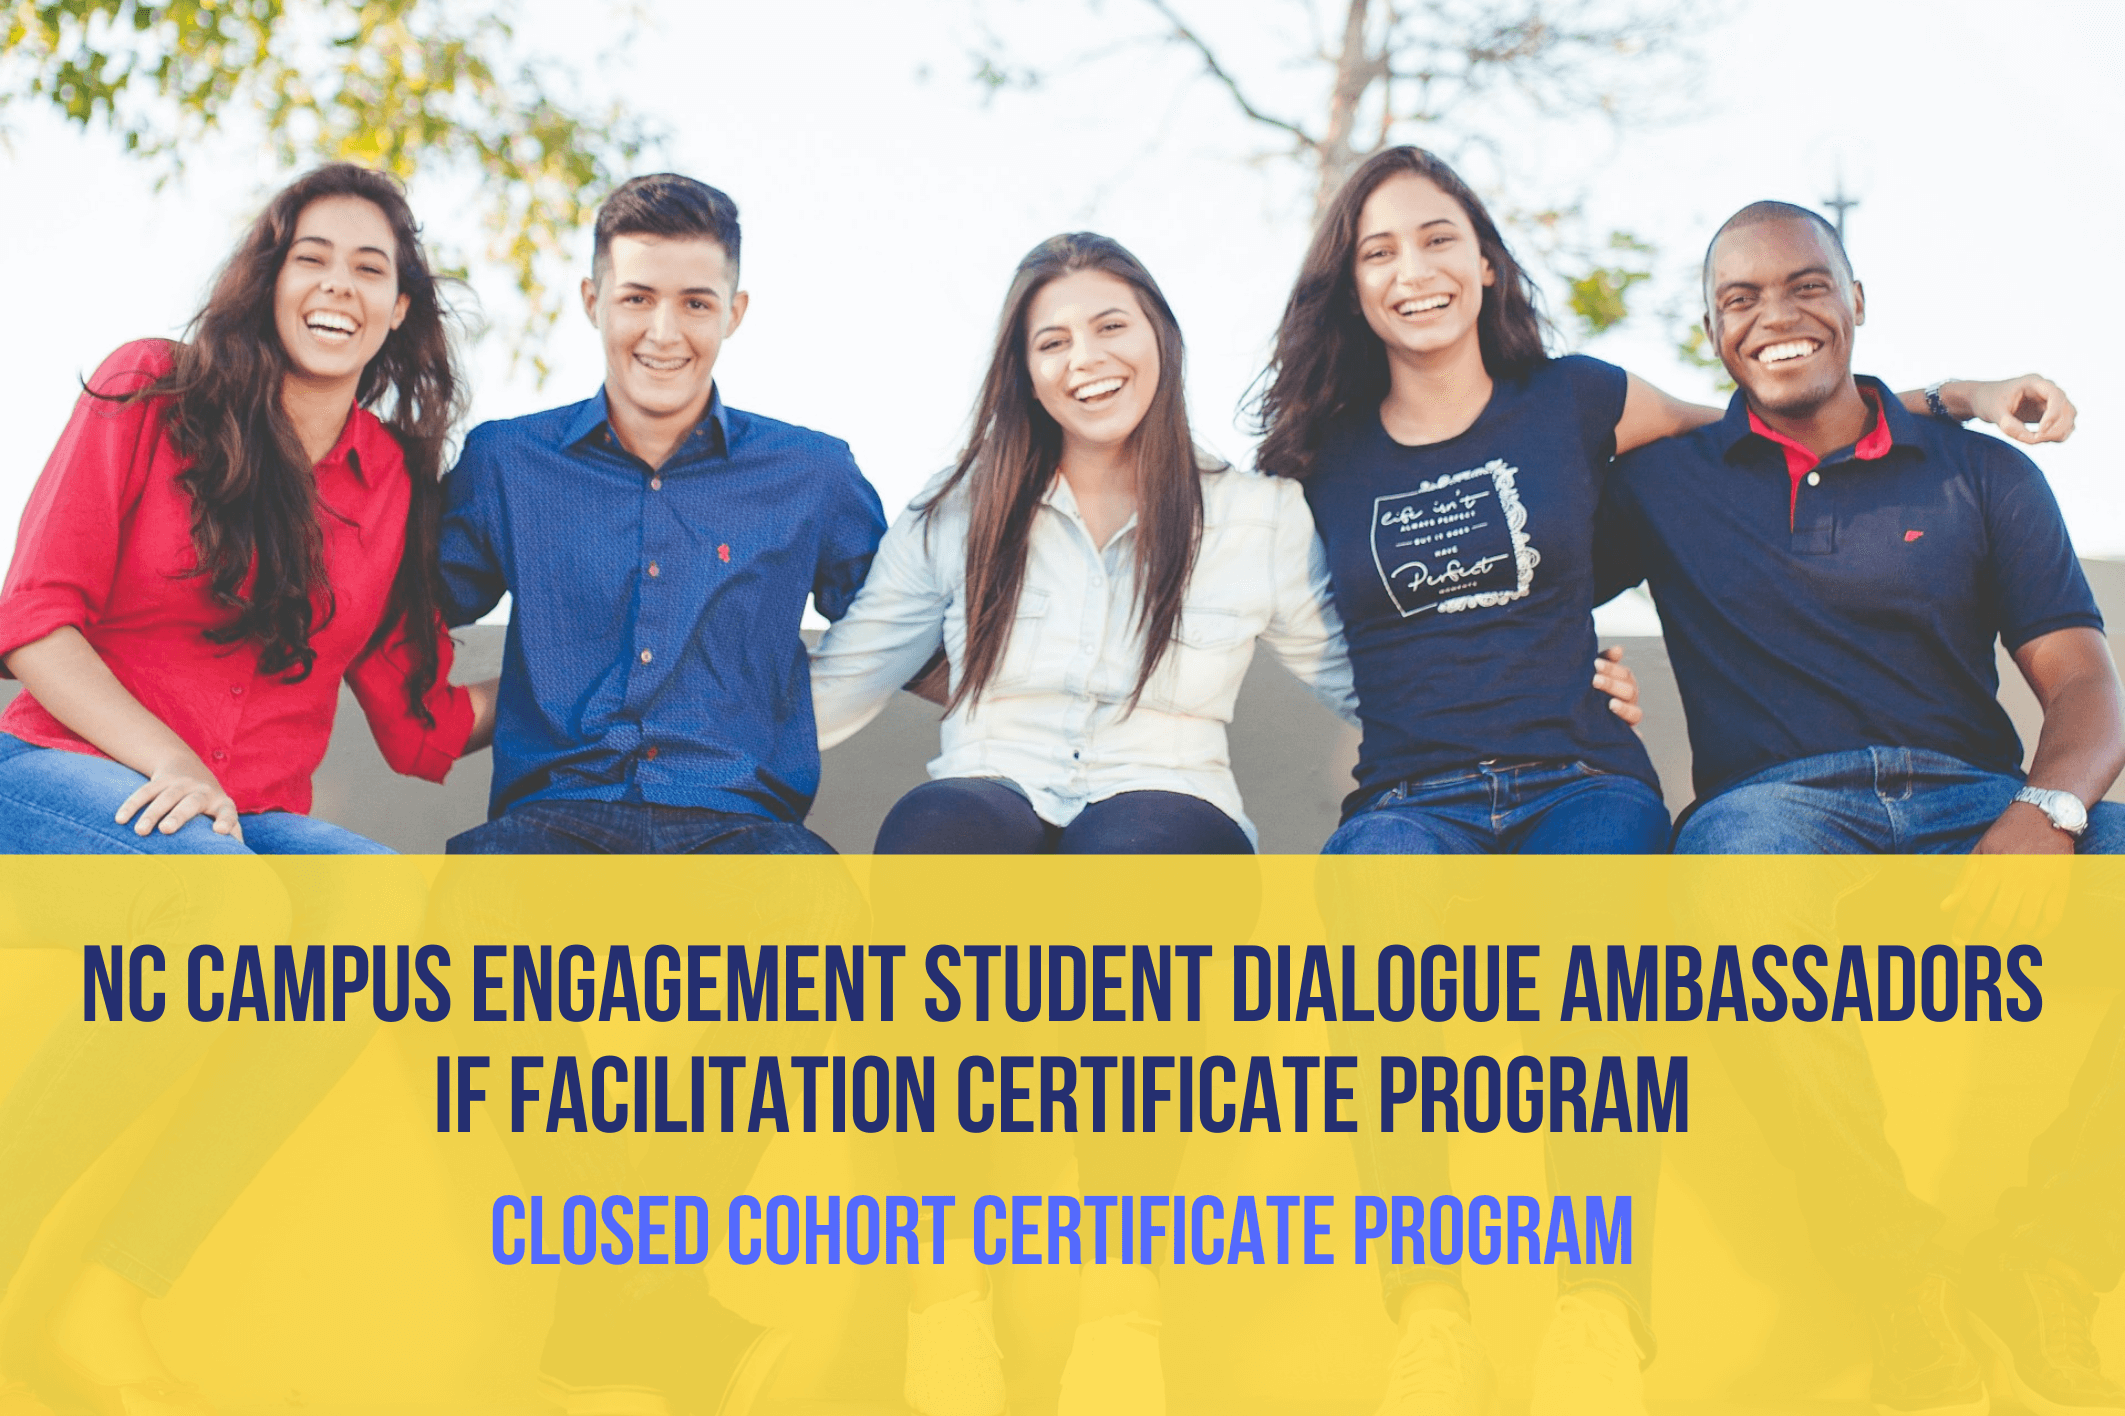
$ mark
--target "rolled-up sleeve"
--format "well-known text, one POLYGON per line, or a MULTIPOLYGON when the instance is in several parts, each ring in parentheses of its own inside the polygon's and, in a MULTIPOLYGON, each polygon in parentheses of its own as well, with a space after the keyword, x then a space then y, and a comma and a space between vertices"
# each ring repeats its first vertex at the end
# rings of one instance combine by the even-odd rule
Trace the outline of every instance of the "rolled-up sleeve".
POLYGON ((434 720, 432 727, 412 712, 406 686, 413 662, 403 628, 355 660, 345 677, 364 713, 380 751, 393 772, 438 783, 444 780, 453 764, 464 755, 475 717, 469 691, 448 681, 453 659, 453 642, 439 622, 432 629, 438 640, 438 674, 422 702, 434 720))
POLYGON ((148 401, 123 401, 169 369, 166 345, 143 343, 126 346, 105 361, 81 396, 25 507, 13 556, 0 591, 0 657, 69 625, 85 630, 101 617, 118 571, 122 527, 142 494, 160 422, 148 401))
POLYGON ((898 688, 918 672, 942 643, 944 619, 949 600, 934 552, 938 534, 926 535, 925 519, 915 507, 908 508, 886 533, 859 594, 814 650, 811 663, 811 685, 820 747, 829 749, 850 737, 875 718, 898 688))
POLYGON ((1298 482, 1280 482, 1278 517, 1273 543, 1273 613, 1260 638, 1278 658, 1314 695, 1346 721, 1356 723, 1357 701, 1347 647, 1334 601, 1326 554, 1298 482))

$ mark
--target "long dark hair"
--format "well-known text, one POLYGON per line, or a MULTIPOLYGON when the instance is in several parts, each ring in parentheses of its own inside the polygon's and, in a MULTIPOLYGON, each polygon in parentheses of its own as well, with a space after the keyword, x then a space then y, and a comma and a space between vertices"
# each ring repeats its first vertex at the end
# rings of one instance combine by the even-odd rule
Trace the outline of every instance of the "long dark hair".
POLYGON ((1536 287, 1510 251, 1481 200, 1445 162, 1424 149, 1404 145, 1379 152, 1362 164, 1338 191, 1317 228, 1277 331, 1272 360, 1258 381, 1253 428, 1261 437, 1256 464, 1268 473, 1304 479, 1332 426, 1347 415, 1376 409, 1390 389, 1385 347, 1366 322, 1358 303, 1355 268, 1361 210, 1374 191, 1391 178, 1408 173, 1430 181, 1463 208, 1496 281, 1484 290, 1476 325, 1485 369, 1495 378, 1517 376, 1545 358, 1545 324, 1536 287))
POLYGON ((291 366, 275 325, 275 290, 301 214, 315 200, 342 196, 362 198, 380 209, 394 233, 397 287, 409 300, 406 316, 362 371, 355 401, 376 413, 400 446, 412 487, 403 554, 372 648, 402 626, 411 667, 406 683, 411 712, 432 726, 424 700, 440 673, 436 629, 440 624, 439 532, 442 513, 441 473, 448 434, 463 410, 463 395, 448 329, 455 318, 422 251, 417 225, 399 185, 385 174, 341 162, 316 169, 281 190, 249 228, 177 347, 172 372, 134 396, 171 398, 167 427, 173 446, 192 464, 180 479, 193 500, 192 533, 199 575, 232 618, 207 634, 215 643, 257 642, 260 671, 300 682, 317 658, 310 637, 333 617, 333 594, 322 563, 323 538, 312 465, 282 405, 282 386, 291 366))
POLYGON ((1028 324, 1034 298, 1053 280, 1081 271, 1102 271, 1131 285, 1156 334, 1160 362, 1159 384, 1132 439, 1138 468, 1135 596, 1144 649, 1131 704, 1139 698, 1170 644, 1200 540, 1203 514, 1200 475, 1208 467, 1192 440, 1185 408, 1182 336, 1169 304, 1143 264, 1112 238, 1080 231, 1042 241, 1020 262, 1006 296, 990 363, 972 420, 970 436, 951 474, 922 510, 927 518, 964 484, 968 502, 965 587, 967 632, 964 662, 947 710, 976 698, 1001 665, 1017 615, 1034 515, 1060 464, 1062 431, 1034 393, 1027 352, 1028 324))

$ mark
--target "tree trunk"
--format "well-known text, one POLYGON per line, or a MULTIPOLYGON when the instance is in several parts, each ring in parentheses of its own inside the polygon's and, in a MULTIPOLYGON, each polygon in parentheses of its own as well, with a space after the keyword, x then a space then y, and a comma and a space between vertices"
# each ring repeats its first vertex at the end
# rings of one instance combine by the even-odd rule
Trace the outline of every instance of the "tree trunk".
POLYGON ((1382 62, 1367 51, 1366 34, 1370 0, 1349 0, 1341 47, 1336 60, 1336 80, 1332 96, 1327 127, 1315 149, 1317 176, 1313 221, 1317 225, 1334 197, 1361 159, 1351 143, 1358 106, 1378 75, 1382 62))

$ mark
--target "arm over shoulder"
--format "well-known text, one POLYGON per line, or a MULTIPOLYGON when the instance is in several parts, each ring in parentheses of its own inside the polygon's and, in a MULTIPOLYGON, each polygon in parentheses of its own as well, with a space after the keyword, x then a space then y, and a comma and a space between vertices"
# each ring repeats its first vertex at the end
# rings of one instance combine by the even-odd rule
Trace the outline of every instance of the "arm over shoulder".
POLYGON ((820 747, 836 747, 876 717, 896 690, 921 669, 943 642, 943 625, 951 594, 946 557, 963 553, 963 537, 952 532, 943 516, 931 520, 912 504, 899 515, 868 562, 868 576, 812 654, 811 683, 820 747))
POLYGON ((1357 703, 1347 646, 1333 595, 1326 554, 1299 484, 1287 479, 1273 479, 1277 500, 1277 517, 1269 575, 1273 590, 1273 614, 1261 637, 1275 655, 1316 697, 1347 722, 1355 723, 1357 703))

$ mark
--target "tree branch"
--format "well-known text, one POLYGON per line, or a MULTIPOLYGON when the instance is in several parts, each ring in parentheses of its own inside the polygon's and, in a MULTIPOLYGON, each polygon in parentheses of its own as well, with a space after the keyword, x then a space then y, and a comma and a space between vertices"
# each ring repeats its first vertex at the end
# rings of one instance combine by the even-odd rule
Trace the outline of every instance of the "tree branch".
POLYGON ((1236 105, 1249 119, 1287 133, 1307 150, 1318 150, 1320 142, 1295 123, 1263 111, 1250 100, 1235 78, 1225 69, 1209 46, 1179 15, 1167 0, 1144 0, 1171 26, 1171 39, 1192 48, 1204 64, 1206 72, 1226 89, 1236 105))

